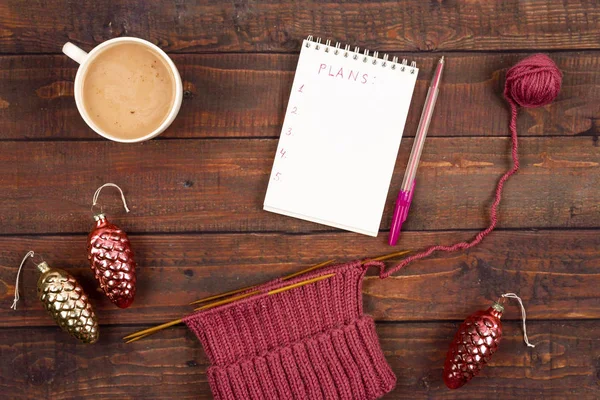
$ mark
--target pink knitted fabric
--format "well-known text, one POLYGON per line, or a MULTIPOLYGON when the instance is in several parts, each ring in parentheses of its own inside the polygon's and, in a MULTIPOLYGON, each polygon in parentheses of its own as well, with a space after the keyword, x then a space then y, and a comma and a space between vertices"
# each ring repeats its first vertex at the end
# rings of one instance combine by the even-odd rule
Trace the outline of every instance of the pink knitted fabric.
POLYGON ((377 399, 393 389, 396 379, 382 352, 372 318, 363 314, 362 301, 362 281, 368 267, 356 261, 318 270, 284 282, 278 279, 260 286, 261 294, 216 308, 197 312, 183 320, 199 338, 211 363, 207 373, 214 399, 377 399), (267 291, 331 273, 335 276, 269 296, 267 291))

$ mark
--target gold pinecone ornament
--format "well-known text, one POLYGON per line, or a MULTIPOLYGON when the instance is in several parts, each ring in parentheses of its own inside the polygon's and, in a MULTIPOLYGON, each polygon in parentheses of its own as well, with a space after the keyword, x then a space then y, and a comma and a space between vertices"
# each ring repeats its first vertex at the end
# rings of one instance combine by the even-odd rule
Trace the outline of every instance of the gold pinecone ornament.
POLYGON ((42 262, 37 267, 41 274, 37 284, 39 298, 48 312, 60 327, 65 331, 82 342, 91 344, 96 342, 99 337, 99 327, 95 313, 88 297, 81 286, 75 278, 64 270, 58 269, 50 268, 46 262, 42 262))
MULTIPOLYGON (((38 296, 44 307, 59 326, 65 331, 83 343, 95 343, 99 337, 99 327, 93 307, 83 288, 73 276, 61 269, 50 268, 47 262, 43 261, 35 266, 41 274, 37 283, 38 296)), ((21 271, 27 259, 34 256, 35 252, 29 251, 23 259, 17 273, 14 302, 11 308, 16 310, 20 298, 18 289, 21 271)))

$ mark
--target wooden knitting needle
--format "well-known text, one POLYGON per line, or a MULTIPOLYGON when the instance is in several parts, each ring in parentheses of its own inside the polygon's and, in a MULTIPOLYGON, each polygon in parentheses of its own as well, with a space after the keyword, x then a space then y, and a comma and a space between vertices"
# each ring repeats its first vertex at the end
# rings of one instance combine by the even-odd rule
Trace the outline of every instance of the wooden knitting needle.
MULTIPOLYGON (((188 304, 192 305, 199 304, 218 299, 232 295, 249 290, 260 285, 253 285, 247 287, 212 296, 197 300, 188 304)), ((336 260, 329 260, 324 262, 314 265, 304 270, 285 276, 280 280, 288 280, 297 276, 303 274, 330 264, 336 260)))
MULTIPOLYGON (((139 331, 124 337, 123 340, 126 340, 126 343, 130 343, 141 339, 166 328, 176 325, 184 321, 181 319, 177 319, 154 327, 139 331)), ((332 277, 336 274, 332 273, 329 274, 306 280, 267 292, 267 295, 272 295, 296 288, 302 286, 332 277)), ((239 295, 238 298, 225 300, 220 304, 225 304, 225 302, 232 302, 239 299, 239 295)), ((250 293, 242 295, 244 297, 249 297, 250 293)), ((212 304, 208 306, 216 306, 212 304)))
MULTIPOLYGON (((128 335, 123 338, 125 340, 130 339, 135 336, 136 338, 128 341, 125 343, 129 343, 133 341, 138 340, 155 332, 182 322, 183 320, 179 319, 128 335)), ((227 304, 237 300, 257 294, 260 291, 253 291, 241 295, 215 302, 195 308, 194 311, 197 311, 212 308, 221 305, 227 304)), ((190 303, 191 304, 196 304, 214 299, 216 299, 241 292, 252 288, 259 285, 255 285, 244 288, 217 295, 190 303)), ((312 266, 304 270, 287 276, 282 279, 284 279, 297 276, 301 274, 328 265, 335 260, 328 260, 328 261, 312 266)))
POLYGON ((182 323, 184 319, 177 319, 157 326, 140 331, 134 333, 126 336, 123 338, 124 340, 133 339, 126 342, 129 343, 147 336, 160 330, 182 323))
POLYGON ((148 334, 141 335, 125 341, 125 344, 131 343, 142 339, 148 336, 150 336, 154 333, 146 333, 148 334))
POLYGON ((382 261, 390 259, 401 256, 407 254, 411 252, 411 250, 403 250, 405 251, 396 252, 380 256, 363 261, 363 265, 365 262, 372 261, 382 261))
MULTIPOLYGON (((230 303, 234 301, 255 295, 261 292, 258 290, 248 292, 240 295, 221 300, 195 308, 194 311, 199 311, 230 303)), ((289 275, 280 280, 288 280, 292 278, 325 266, 333 262, 335 260, 328 260, 328 261, 312 266, 306 269, 289 275)), ((259 285, 255 285, 243 290, 249 290, 254 287, 256 287, 259 285)), ((233 292, 229 292, 230 294, 233 292)))
MULTIPOLYGON (((259 285, 253 285, 247 287, 212 296, 197 300, 188 304, 193 305, 204 303, 209 301, 218 299, 239 293, 240 293, 251 289, 259 285)), ((298 276, 320 268, 328 265, 336 261, 334 260, 327 260, 327 261, 314 265, 308 268, 291 274, 280 279, 283 281, 288 280, 298 276)), ((411 251, 401 251, 374 258, 372 260, 382 261, 388 259, 400 256, 408 253, 411 251)), ((204 308, 198 308, 195 310, 200 310, 204 308)))
POLYGON ((211 303, 203 305, 194 309, 194 311, 197 311, 209 309, 218 306, 230 303, 237 300, 252 296, 261 292, 257 290, 257 291, 248 292, 240 295, 225 299, 221 300, 211 303))
MULTIPOLYGON (((195 308, 194 311, 198 311, 207 309, 226 304, 260 293, 260 291, 252 291, 241 295, 222 300, 202 306, 195 308)), ((292 278, 303 274, 322 267, 328 265, 335 260, 330 260, 323 263, 316 265, 304 270, 295 273, 282 278, 282 280, 288 280, 292 278)), ((370 260, 383 261, 384 260, 400 256, 411 251, 402 251, 390 254, 389 254, 371 259, 370 260)), ((256 286, 251 286, 244 290, 248 290, 256 286)), ((293 285, 288 287, 293 289, 293 285)), ((219 296, 213 296, 214 298, 219 296)), ((368 259, 365 262, 369 261, 368 259)), ((229 292, 230 294, 233 292, 229 292)))
MULTIPOLYGON (((141 339, 168 327, 181 323, 183 319, 177 319, 157 326, 133 333, 124 337, 127 344, 141 339)), ((196 308, 195 311, 203 310, 230 303, 259 293, 259 291, 253 291, 212 303, 196 308)), ((300 282, 269 291, 268 295, 278 293, 321 280, 328 278, 335 275, 335 273, 330 274, 300 282)), ((309 268, 287 276, 281 279, 289 279, 329 264, 334 260, 330 260, 316 265, 309 268)), ((377 261, 381 261, 401 256, 411 251, 402 251, 381 256, 366 260, 362 263, 372 260, 377 261)), ((213 296, 212 298, 219 298, 224 297, 228 294, 213 296)), ((252 286, 248 288, 236 291, 238 293, 243 290, 248 290, 256 286, 252 286)), ((229 292, 230 295, 235 293, 229 292)), ((202 301, 206 301, 204 298, 202 301)))

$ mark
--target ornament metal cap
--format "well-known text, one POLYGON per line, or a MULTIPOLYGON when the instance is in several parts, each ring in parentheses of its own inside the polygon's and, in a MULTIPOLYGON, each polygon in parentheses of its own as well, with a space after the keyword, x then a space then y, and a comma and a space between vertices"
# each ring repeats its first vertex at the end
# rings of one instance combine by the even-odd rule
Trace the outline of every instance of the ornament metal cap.
POLYGON ((491 307, 495 310, 501 313, 505 312, 504 311, 504 307, 498 302, 494 302, 494 303, 491 307))
POLYGON ((97 221, 103 220, 105 219, 105 215, 104 213, 101 213, 94 215, 94 220, 97 221))
POLYGON ((42 261, 41 263, 37 264, 36 265, 36 266, 40 273, 42 273, 42 274, 50 270, 50 268, 46 261, 42 261))

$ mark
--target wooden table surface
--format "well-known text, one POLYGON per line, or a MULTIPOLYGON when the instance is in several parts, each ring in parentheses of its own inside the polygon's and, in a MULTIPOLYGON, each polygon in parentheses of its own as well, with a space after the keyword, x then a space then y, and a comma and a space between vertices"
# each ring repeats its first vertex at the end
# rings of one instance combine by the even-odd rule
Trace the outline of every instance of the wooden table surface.
POLYGON ((434 63, 441 54, 447 56, 447 69, 418 174, 419 187, 398 249, 412 249, 469 238, 488 223, 488 210, 497 179, 509 165, 508 112, 501 95, 506 70, 527 55, 540 51, 550 54, 565 75, 559 99, 544 108, 522 110, 519 117, 521 171, 506 186, 499 229, 474 250, 448 255, 438 254, 410 266, 390 280, 368 277, 364 286, 365 311, 374 316, 384 352, 399 381, 387 398, 591 399, 600 397, 600 146, 600 8, 594 0, 556 1, 544 0, 492 2, 407 0, 400 4, 389 1, 186 1, 2 0, 0 10, 0 397, 10 399, 163 399, 211 398, 205 374, 209 362, 195 336, 181 325, 129 346, 119 339, 127 333, 187 314, 191 300, 279 277, 326 259, 350 260, 390 252, 386 242, 394 198, 399 187, 434 63), (262 211, 262 203, 302 39, 310 34, 414 59, 421 69, 378 239, 354 234, 262 211), (78 65, 60 52, 68 40, 87 50, 108 39, 131 34, 154 42, 171 55, 184 81, 184 99, 180 114, 169 130, 156 139, 142 144, 114 144, 94 134, 78 115, 73 97, 73 82, 78 65), (97 289, 86 259, 85 242, 93 223, 89 208, 94 189, 108 181, 123 186, 132 211, 126 215, 115 192, 103 192, 102 198, 110 218, 129 233, 139 263, 137 301, 127 310, 118 310, 97 289), (440 378, 447 347, 460 321, 507 291, 519 292, 527 307, 532 350, 523 344, 517 306, 509 306, 504 317, 505 341, 481 375, 459 391, 449 391, 440 378), (37 273, 31 264, 23 271, 19 311, 10 310, 17 266, 28 249, 39 251, 50 264, 72 272, 91 294, 101 325, 101 339, 93 346, 80 345, 57 328, 36 299, 37 273))

